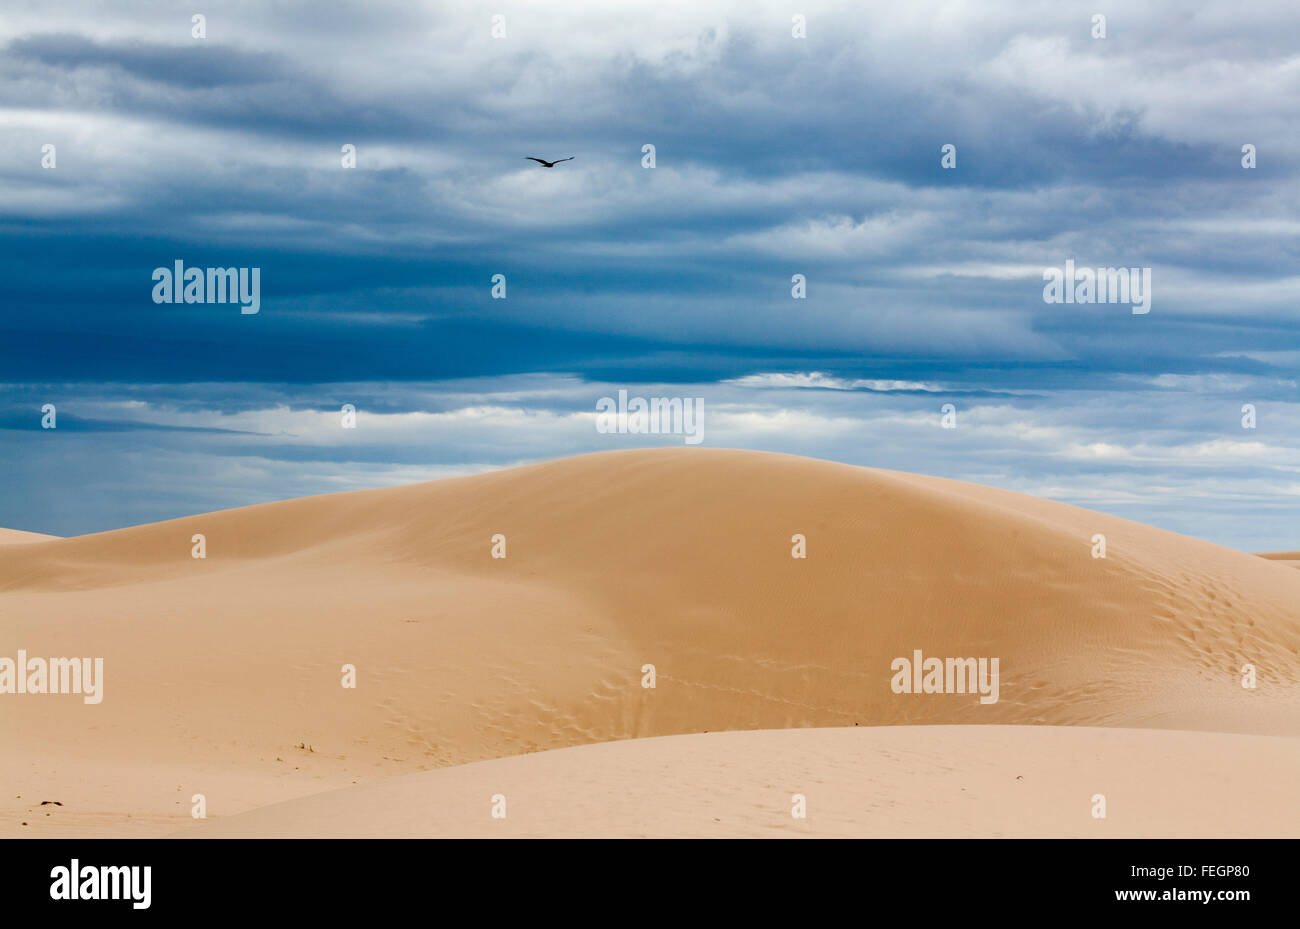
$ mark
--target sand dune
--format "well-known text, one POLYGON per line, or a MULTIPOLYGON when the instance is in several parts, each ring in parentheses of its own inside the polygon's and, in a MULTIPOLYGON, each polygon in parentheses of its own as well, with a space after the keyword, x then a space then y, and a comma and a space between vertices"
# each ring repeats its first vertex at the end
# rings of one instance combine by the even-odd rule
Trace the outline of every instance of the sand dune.
POLYGON ((1294 786, 1300 778, 1300 740, 1277 737, 1081 727, 907 726, 726 732, 632 740, 550 751, 408 775, 262 808, 183 831, 189 837, 827 837, 1183 837, 1292 836, 1300 829, 1294 786), (1256 773, 1250 790, 1232 790, 1248 757, 1256 773), (795 818, 796 795, 802 795, 804 817, 795 818))
POLYGON ((0 528, 0 545, 23 544, 53 540, 59 537, 38 533, 0 528))
POLYGON ((1300 551, 1288 551, 1284 552, 1279 552, 1259 553, 1259 557, 1279 562, 1292 567, 1300 568, 1300 551))
POLYGON ((205 793, 212 817, 385 776, 594 742, 715 730, 975 723, 1152 728, 1293 736, 1300 732, 1300 574, 1287 565, 1073 507, 964 483, 755 452, 669 449, 592 455, 428 484, 294 500, 0 549, 0 655, 103 656, 105 699, 88 707, 76 696, 0 695, 0 780, 14 787, 0 804, 0 834, 161 834, 187 822, 191 794, 205 793), (898 695, 891 690, 891 661, 919 649, 929 656, 1000 658, 1000 700, 985 706, 970 694, 898 695), (807 559, 791 558, 793 534, 807 536, 807 559), (340 687, 342 665, 356 665, 358 687, 340 687), (1257 667, 1258 688, 1242 688, 1240 668, 1257 667), (489 555, 495 533, 506 536, 507 558, 489 555), (195 533, 206 536, 206 559, 190 557, 195 533), (1093 535, 1106 536, 1107 558, 1092 558, 1093 535), (641 687, 645 664, 656 666, 657 687, 641 687))

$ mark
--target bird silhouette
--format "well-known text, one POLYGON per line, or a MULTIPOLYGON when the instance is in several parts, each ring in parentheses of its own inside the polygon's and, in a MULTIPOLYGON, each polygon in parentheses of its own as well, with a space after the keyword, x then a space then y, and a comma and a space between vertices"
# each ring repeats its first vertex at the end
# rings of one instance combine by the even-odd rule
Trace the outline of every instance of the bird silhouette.
POLYGON ((573 156, 555 161, 548 161, 531 156, 525 156, 525 160, 532 160, 547 168, 551 168, 558 164, 569 160, 573 160, 575 156, 573 156))

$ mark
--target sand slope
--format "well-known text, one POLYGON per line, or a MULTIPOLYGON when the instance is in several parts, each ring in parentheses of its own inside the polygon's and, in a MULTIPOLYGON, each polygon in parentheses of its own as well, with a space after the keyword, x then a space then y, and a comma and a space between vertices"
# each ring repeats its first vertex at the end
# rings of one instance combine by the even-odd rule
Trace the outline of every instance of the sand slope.
POLYGON ((188 829, 181 834, 194 837, 535 837, 555 836, 656 837, 931 837, 1178 837, 1295 836, 1300 830, 1294 786, 1300 778, 1300 739, 1145 730, 1068 727, 945 726, 777 730, 715 733, 633 740, 551 751, 402 776, 268 807, 188 829), (1242 759, 1250 759, 1254 773, 1250 790, 1239 790, 1242 759), (806 818, 793 817, 795 794, 804 795, 806 818), (505 798, 505 819, 491 815, 497 794, 505 798), (1105 798, 1105 819, 1093 818, 1098 793, 1105 798))
POLYGON ((1288 551, 1284 552, 1277 552, 1259 553, 1259 557, 1279 562, 1291 567, 1300 568, 1300 551, 1288 551))
POLYGON ((53 540, 59 537, 50 535, 25 531, 0 528, 0 545, 23 544, 53 540))
POLYGON ((0 834, 158 834, 188 821, 189 796, 202 791, 216 816, 382 776, 592 742, 713 730, 963 723, 1143 727, 1280 735, 1300 734, 1300 573, 1282 564, 1073 507, 963 483, 760 453, 697 448, 598 454, 422 485, 300 499, 0 550, 0 654, 105 657, 106 699, 93 707, 72 696, 0 696, 0 780, 16 788, 0 800, 0 834), (1000 702, 984 707, 971 695, 895 695, 889 662, 918 648, 932 656, 997 656, 1001 667, 1000 702), (1247 661, 1258 668, 1258 689, 1242 689, 1238 669, 1247 661), (807 535, 808 559, 790 558, 792 534, 807 535), (508 558, 489 557, 493 534, 506 535, 508 558), (344 663, 357 666, 358 688, 339 686, 344 663), (206 535, 207 559, 190 557, 194 533, 206 535), (657 688, 641 688, 643 664, 657 667, 657 688), (1108 558, 1090 555, 1096 532, 1107 536, 1108 558), (34 798, 62 800, 63 808, 33 806, 34 798))

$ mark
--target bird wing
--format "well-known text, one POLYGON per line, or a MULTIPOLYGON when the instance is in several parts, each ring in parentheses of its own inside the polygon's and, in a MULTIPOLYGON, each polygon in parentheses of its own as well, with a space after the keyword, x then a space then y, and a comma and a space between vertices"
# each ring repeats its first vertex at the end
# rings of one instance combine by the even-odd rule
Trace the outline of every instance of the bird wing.
POLYGON ((532 160, 540 164, 550 166, 551 163, 547 162, 542 159, 531 156, 525 156, 525 160, 532 160))
POLYGON ((557 164, 565 161, 574 160, 574 156, 570 156, 564 159, 560 159, 552 164, 557 164))

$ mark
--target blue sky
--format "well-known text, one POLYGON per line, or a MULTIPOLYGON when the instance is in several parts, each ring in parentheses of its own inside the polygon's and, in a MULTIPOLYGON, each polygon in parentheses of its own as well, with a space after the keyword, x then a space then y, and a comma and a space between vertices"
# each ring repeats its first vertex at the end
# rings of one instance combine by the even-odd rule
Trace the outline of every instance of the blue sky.
POLYGON ((191 9, 158 3, 7 3, 0 13, 0 370, 0 525, 69 535, 291 496, 409 482, 598 450, 683 442, 680 436, 601 435, 594 426, 596 400, 617 393, 704 398, 706 446, 766 449, 965 479, 1063 500, 1244 549, 1300 548, 1300 195, 1294 2, 1122 4, 1108 13, 1104 40, 1090 34, 1098 3, 970 3, 687 3, 204 4, 207 38, 192 38, 191 9), (1152 268, 1152 312, 1136 316, 1124 305, 1045 304, 1042 272, 1065 264, 1152 268), (180 259, 190 266, 260 267, 263 307, 153 304, 151 271, 180 259), (358 428, 340 428, 341 404, 358 407, 358 428), (807 276, 807 299, 791 299, 791 275, 807 276), (957 429, 940 428, 942 404, 957 407, 957 429), (577 158, 548 171, 523 157, 577 158), (57 406, 57 429, 41 429, 43 404, 57 406), (507 299, 491 299, 492 275, 506 275, 507 299), (791 37, 792 13, 807 16, 807 38, 791 37), (940 147, 957 146, 957 168, 941 168, 940 147), (1257 168, 1242 168, 1242 144, 1256 146, 1257 168), (340 166, 342 145, 356 145, 356 168, 340 166), (1241 428, 1245 403, 1257 407, 1257 428, 1241 428), (492 14, 505 14, 505 38, 492 38, 492 14), (56 146, 56 167, 41 168, 43 145, 56 146), (656 167, 641 167, 644 144, 656 146, 656 167))

